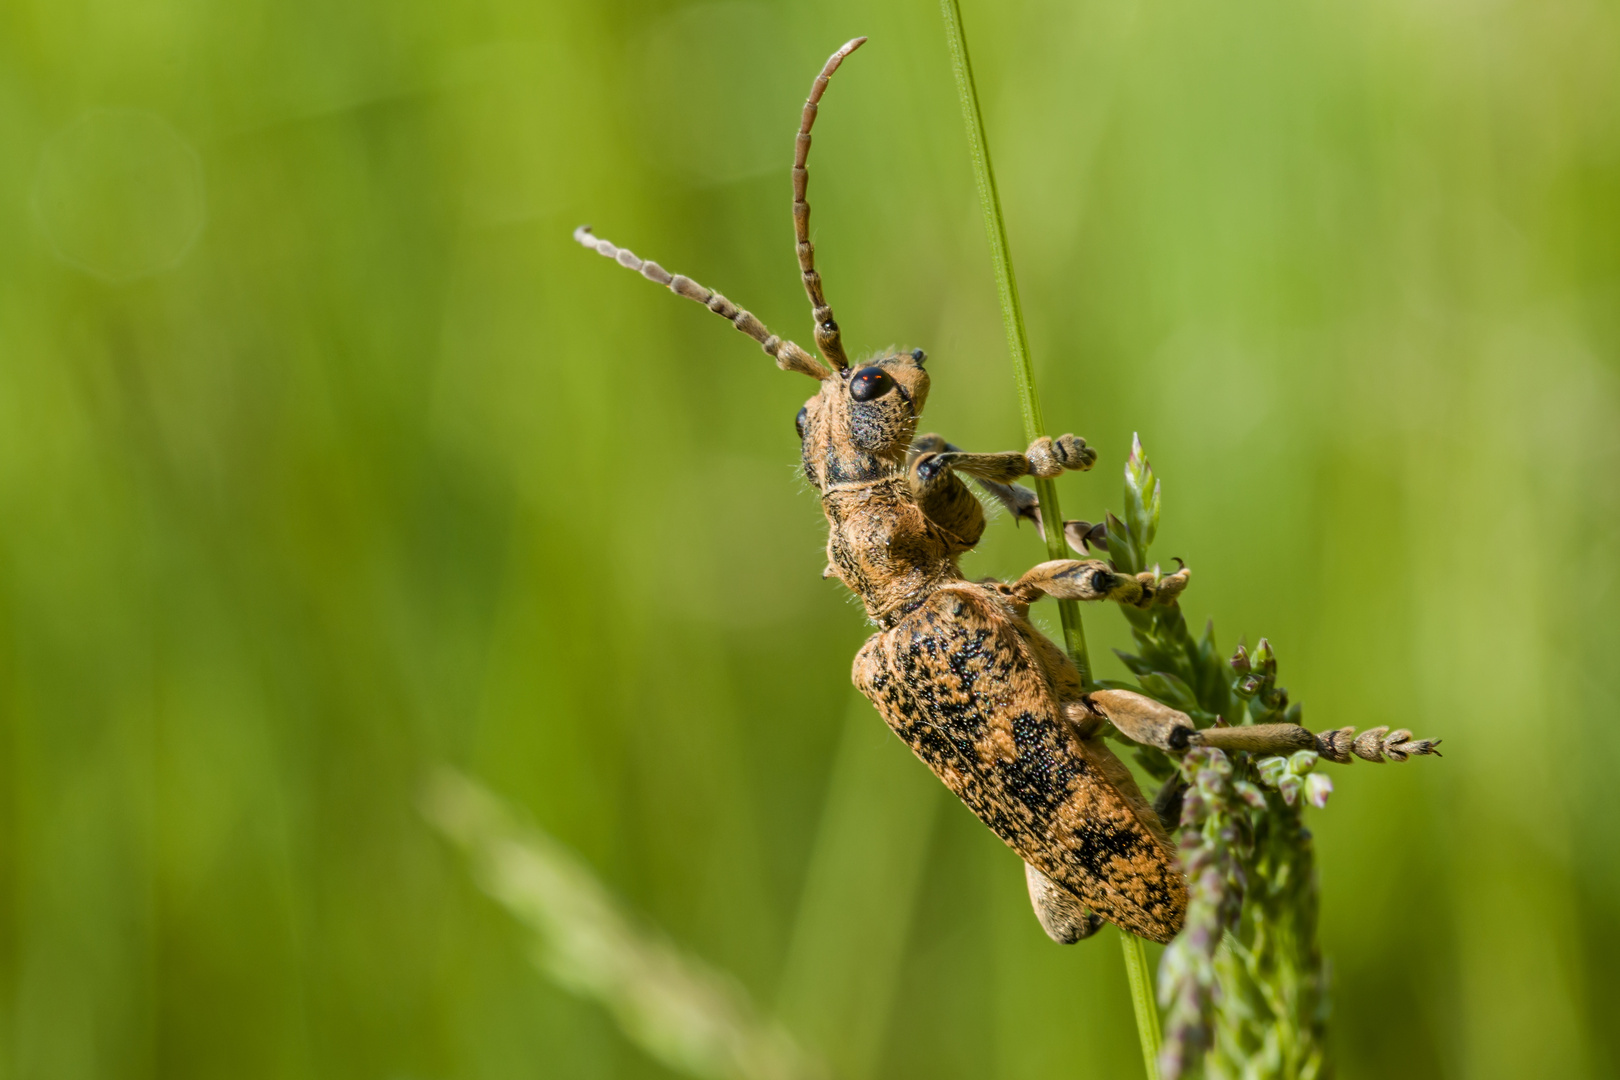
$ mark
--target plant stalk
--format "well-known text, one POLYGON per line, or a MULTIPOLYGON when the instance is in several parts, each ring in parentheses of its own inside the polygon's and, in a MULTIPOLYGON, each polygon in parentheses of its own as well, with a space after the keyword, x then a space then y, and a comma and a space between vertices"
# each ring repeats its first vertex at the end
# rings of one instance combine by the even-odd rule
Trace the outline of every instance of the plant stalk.
MULTIPOLYGON (((969 142, 975 177, 995 269, 1003 319, 1019 392, 1026 439, 1031 442, 1046 434, 1007 237, 960 12, 959 0, 940 0, 969 142)), ((1161 1035, 1151 976, 1141 938, 1121 931, 1122 951, 1131 987, 1134 1011, 1148 1080, 1158 1080, 1158 1057, 1161 1035)), ((1036 478, 1034 484, 1038 496, 1049 559, 1069 558, 1055 484, 1051 478, 1036 478)), ((1079 607, 1076 601, 1058 602, 1065 643, 1086 687, 1094 685, 1079 607)))
POLYGON ((1133 1005, 1147 1080, 1159 1080, 1158 1061, 1162 1038, 1159 1013, 1154 998, 1154 989, 1143 940, 1135 935, 1121 929, 1119 936, 1130 985, 1133 1005))
MULTIPOLYGON (((969 138, 971 156, 998 286, 1003 319, 1020 399, 1026 441, 1031 443, 1046 433, 1008 242, 966 42, 958 0, 941 0, 957 85, 969 138)), ((1055 483, 1051 478, 1034 478, 1049 559, 1069 559, 1055 483)), ((1059 612, 1065 643, 1086 687, 1094 684, 1078 601, 1059 601, 1059 612)))

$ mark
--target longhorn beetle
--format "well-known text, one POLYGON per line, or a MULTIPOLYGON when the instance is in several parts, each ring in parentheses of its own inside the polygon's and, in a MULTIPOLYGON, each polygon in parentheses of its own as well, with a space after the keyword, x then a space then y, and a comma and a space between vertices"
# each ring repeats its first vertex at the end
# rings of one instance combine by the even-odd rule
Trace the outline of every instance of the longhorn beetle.
MULTIPOLYGON (((1053 939, 1067 944, 1089 936, 1106 920, 1146 938, 1165 943, 1181 929, 1188 892, 1164 823, 1102 737, 1109 724, 1129 739, 1177 754, 1199 745, 1272 754, 1313 748, 1332 760, 1431 753, 1433 743, 1375 729, 1352 741, 1353 728, 1314 734, 1292 723, 1197 729, 1188 716, 1132 691, 1086 688, 1071 660, 1028 621, 1029 605, 1042 596, 1148 607, 1175 604, 1191 573, 1124 575, 1099 558, 1042 562, 1013 583, 965 580, 957 564, 987 527, 983 507, 960 477, 969 476, 1016 515, 1037 520, 1035 494, 1012 481, 1090 468, 1097 457, 1081 437, 1039 438, 1023 452, 967 453, 932 435, 915 436, 931 383, 923 350, 900 351, 852 365, 814 263, 806 196, 811 130, 828 80, 864 37, 838 48, 815 79, 802 113, 792 169, 794 226, 799 267, 812 309, 818 359, 721 295, 578 227, 576 241, 727 319, 762 346, 781 368, 811 376, 821 387, 796 415, 804 475, 818 491, 829 528, 826 571, 858 595, 877 631, 857 653, 852 678, 894 731, 962 801, 1024 861, 1028 890, 1039 922, 1053 939)), ((1073 521, 1065 534, 1085 538, 1089 526, 1073 521)))

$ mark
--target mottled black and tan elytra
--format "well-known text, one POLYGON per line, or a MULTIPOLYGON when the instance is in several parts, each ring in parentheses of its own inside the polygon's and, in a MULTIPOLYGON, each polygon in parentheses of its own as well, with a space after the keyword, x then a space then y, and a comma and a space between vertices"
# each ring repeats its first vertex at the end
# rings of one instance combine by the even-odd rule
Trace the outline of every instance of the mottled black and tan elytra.
MULTIPOLYGON (((1182 927, 1188 892, 1166 829, 1128 771, 1102 741, 1109 724, 1128 737, 1176 753, 1198 744, 1275 753, 1318 746, 1318 737, 1292 724, 1197 730, 1186 715, 1129 690, 1086 690, 1071 659, 1031 625, 1027 608, 1040 596, 1135 605, 1174 604, 1190 573, 1125 575, 1097 558, 1043 562, 1013 583, 964 580, 957 560, 976 545, 985 529, 984 509, 960 477, 969 476, 1018 516, 1034 517, 1035 496, 1012 481, 1090 468, 1096 454, 1074 435, 1038 439, 1023 453, 966 454, 936 435, 915 433, 931 386, 923 350, 900 351, 851 366, 814 262, 807 198, 807 158, 819 102, 837 66, 866 40, 858 37, 834 53, 816 79, 802 114, 792 171, 797 257, 813 313, 817 359, 717 293, 578 228, 578 242, 705 306, 757 341, 780 367, 817 378, 822 386, 796 416, 804 475, 819 492, 828 525, 827 570, 858 595, 877 630, 857 655, 852 677, 894 731, 972 811, 1022 858, 1035 911, 1046 933, 1064 943, 1087 937, 1105 920, 1152 940, 1167 941, 1182 927)), ((1361 747, 1330 731, 1318 748, 1336 760, 1361 747)), ((1064 530, 1083 545, 1096 531, 1073 521, 1064 530)), ((1406 742, 1405 753, 1426 753, 1429 745, 1406 742)))

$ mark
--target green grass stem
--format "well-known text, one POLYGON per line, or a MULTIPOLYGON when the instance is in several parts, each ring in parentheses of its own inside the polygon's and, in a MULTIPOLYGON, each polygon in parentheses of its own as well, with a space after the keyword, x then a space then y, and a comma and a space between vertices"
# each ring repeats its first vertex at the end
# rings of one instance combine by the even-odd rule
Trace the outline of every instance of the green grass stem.
MULTIPOLYGON (((995 179, 957 0, 941 0, 955 75, 970 143, 970 152, 995 269, 1004 324, 1019 392, 1026 440, 1031 442, 1047 433, 1042 412, 995 179)), ((1071 558, 1063 534, 1063 520, 1053 479, 1034 478, 1034 486, 1038 495, 1049 559, 1071 558)), ((1078 602, 1059 601, 1059 610, 1065 643, 1086 685, 1092 685, 1092 673, 1078 602)))
MULTIPOLYGON (((1008 242, 958 1, 940 0, 970 147, 970 151, 997 280, 1003 318, 1019 391, 1026 439, 1032 442, 1046 432, 1008 242)), ((1152 981, 1142 941, 1130 933, 1121 932, 1122 951, 1132 991, 1133 1006, 1148 1080, 1158 1080, 1157 1061, 1161 1037, 1152 981)), ((1070 558, 1063 533, 1063 520, 1053 479, 1035 478, 1050 559, 1070 558)), ((1094 682, 1079 609, 1075 601, 1061 601, 1059 610, 1066 646, 1087 686, 1094 682)))
POLYGON ((1119 934, 1129 982, 1145 1070, 1148 1080, 1159 1080, 1158 1060, 1162 1037, 1159 1015, 1154 997, 1154 988, 1143 939, 1121 929, 1119 934))

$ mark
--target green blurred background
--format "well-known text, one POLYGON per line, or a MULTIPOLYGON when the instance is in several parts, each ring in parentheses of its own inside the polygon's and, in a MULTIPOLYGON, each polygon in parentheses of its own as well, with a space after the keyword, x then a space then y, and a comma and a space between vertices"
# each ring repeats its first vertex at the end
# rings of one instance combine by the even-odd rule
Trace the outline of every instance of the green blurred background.
MULTIPOLYGON (((819 511, 796 473, 792 416, 810 389, 716 319, 574 245, 577 223, 724 292, 801 342, 810 328, 791 253, 788 168, 799 105, 825 55, 857 32, 872 36, 828 92, 810 165, 820 261, 848 343, 927 347, 935 380, 928 426, 977 450, 1021 447, 1016 401, 938 10, 930 1, 786 3, 13 0, 0 15, 0 1077, 664 1078, 599 1005, 556 987, 529 963, 529 940, 415 808, 423 777, 448 761, 518 805, 672 941, 734 977, 842 1076, 1017 1078, 1140 1075, 1125 980, 1111 934, 1068 950, 1048 943, 1028 910, 1018 862, 912 760, 848 684, 863 617, 821 572, 819 511)), ((1138 430, 1166 487, 1159 546, 1195 566, 1188 618, 1216 617, 1223 645, 1269 635, 1310 726, 1395 724, 1445 739, 1446 759, 1337 770, 1334 802, 1313 815, 1335 992, 1333 1051, 1344 1077, 1620 1076, 1620 748, 1615 558, 1620 512, 1620 11, 1596 0, 965 2, 1048 419, 1101 449, 1096 472, 1062 481, 1070 517, 1119 507, 1119 469, 1138 430)), ((1045 556, 1035 536, 1000 519, 968 571, 1014 575, 1045 556)), ((1126 637, 1117 612, 1093 612, 1086 629, 1106 675, 1126 637)))

